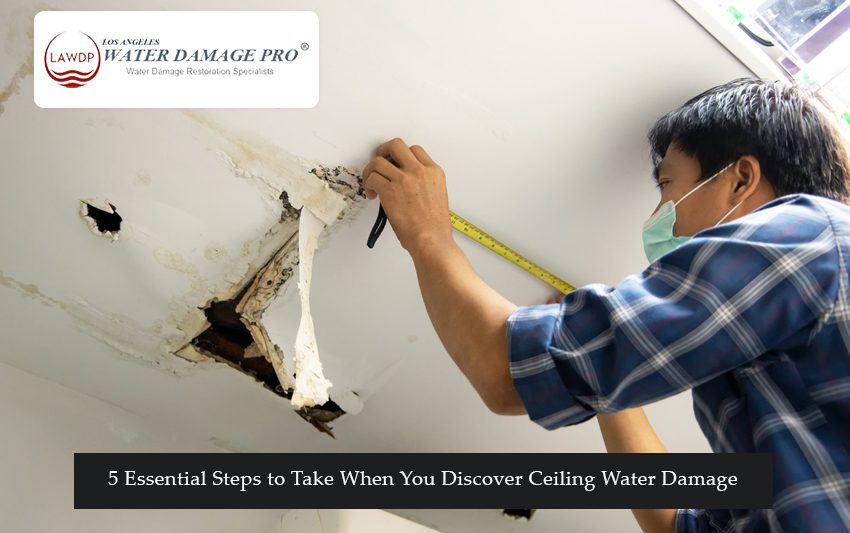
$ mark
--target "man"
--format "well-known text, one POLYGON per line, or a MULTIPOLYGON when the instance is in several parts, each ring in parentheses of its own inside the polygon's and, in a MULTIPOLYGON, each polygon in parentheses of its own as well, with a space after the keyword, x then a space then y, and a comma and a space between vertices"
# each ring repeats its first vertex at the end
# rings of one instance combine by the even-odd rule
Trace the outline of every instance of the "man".
POLYGON ((710 89, 659 120, 648 134, 661 200, 643 230, 644 247, 650 264, 643 272, 626 277, 615 287, 592 283, 568 294, 558 303, 517 308, 480 279, 452 238, 444 173, 423 148, 394 139, 381 146, 362 172, 368 198, 379 198, 401 244, 412 256, 427 312, 445 348, 489 408, 497 414, 527 416, 549 430, 580 423, 598 414, 609 451, 664 451, 638 407, 693 388, 694 412, 714 452, 763 452, 775 454, 773 509, 634 510, 640 524, 646 531, 850 531, 850 289, 847 272, 850 261, 850 165, 847 148, 833 121, 804 92, 782 83, 743 79, 710 89))

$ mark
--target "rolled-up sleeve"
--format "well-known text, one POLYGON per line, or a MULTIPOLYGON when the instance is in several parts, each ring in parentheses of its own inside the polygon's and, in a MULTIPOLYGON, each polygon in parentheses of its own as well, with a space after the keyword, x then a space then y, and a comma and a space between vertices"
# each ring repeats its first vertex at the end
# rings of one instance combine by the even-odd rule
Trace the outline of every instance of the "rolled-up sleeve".
POLYGON ((840 283, 839 258, 834 236, 826 217, 813 217, 810 210, 796 217, 794 209, 784 209, 781 216, 767 210, 703 231, 648 266, 643 272, 626 277, 617 285, 590 284, 568 293, 559 304, 518 307, 507 320, 507 343, 511 377, 531 419, 549 430, 585 421, 600 412, 612 412, 650 403, 698 385, 753 360, 770 349, 781 349, 786 341, 811 326, 834 305, 840 283))
POLYGON ((573 394, 568 385, 568 381, 550 351, 554 331, 559 321, 559 304, 520 307, 513 312, 508 320, 508 340, 511 377, 515 387, 526 408, 529 418, 549 429, 554 429, 562 425, 577 424, 595 415, 593 408, 579 401, 573 394))
POLYGON ((687 509, 677 509, 676 514, 675 529, 676 533, 710 533, 715 531, 719 531, 719 529, 712 527, 708 515, 704 509, 697 509, 689 508, 687 509))

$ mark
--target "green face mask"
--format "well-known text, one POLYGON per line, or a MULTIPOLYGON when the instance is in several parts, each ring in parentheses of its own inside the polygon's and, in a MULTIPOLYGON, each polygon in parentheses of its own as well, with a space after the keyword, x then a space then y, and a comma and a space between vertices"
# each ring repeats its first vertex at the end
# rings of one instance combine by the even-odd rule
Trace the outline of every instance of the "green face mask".
MULTIPOLYGON (((734 164, 728 165, 709 178, 698 185, 676 202, 669 200, 663 204, 643 225, 642 237, 645 254, 650 263, 674 249, 692 237, 688 236, 673 236, 673 230, 676 218, 676 206, 691 194, 734 164)), ((719 224, 741 205, 743 199, 715 224, 719 224)))

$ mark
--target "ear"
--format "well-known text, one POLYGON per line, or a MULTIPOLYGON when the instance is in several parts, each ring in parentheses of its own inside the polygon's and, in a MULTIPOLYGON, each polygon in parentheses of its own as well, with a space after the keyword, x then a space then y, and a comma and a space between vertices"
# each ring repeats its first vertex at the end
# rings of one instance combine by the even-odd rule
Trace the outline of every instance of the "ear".
POLYGON ((758 159, 751 155, 745 155, 740 157, 736 163, 732 168, 736 176, 734 183, 733 195, 747 197, 757 189, 762 178, 761 168, 758 159))

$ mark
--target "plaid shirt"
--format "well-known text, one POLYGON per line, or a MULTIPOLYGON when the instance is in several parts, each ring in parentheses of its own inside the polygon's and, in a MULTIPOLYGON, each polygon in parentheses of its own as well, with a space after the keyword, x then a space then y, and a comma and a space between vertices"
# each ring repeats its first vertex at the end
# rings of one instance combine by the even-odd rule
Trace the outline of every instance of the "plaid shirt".
POLYGON ((850 206, 819 196, 796 194, 775 199, 739 219, 703 230, 635 275, 624 278, 616 287, 593 283, 567 294, 561 303, 517 308, 508 319, 507 330, 511 376, 530 418, 548 430, 579 423, 599 414, 644 405, 691 388, 695 415, 714 452, 765 452, 774 454, 773 509, 678 509, 676 531, 850 531, 850 294, 847 270, 850 259, 850 206))

